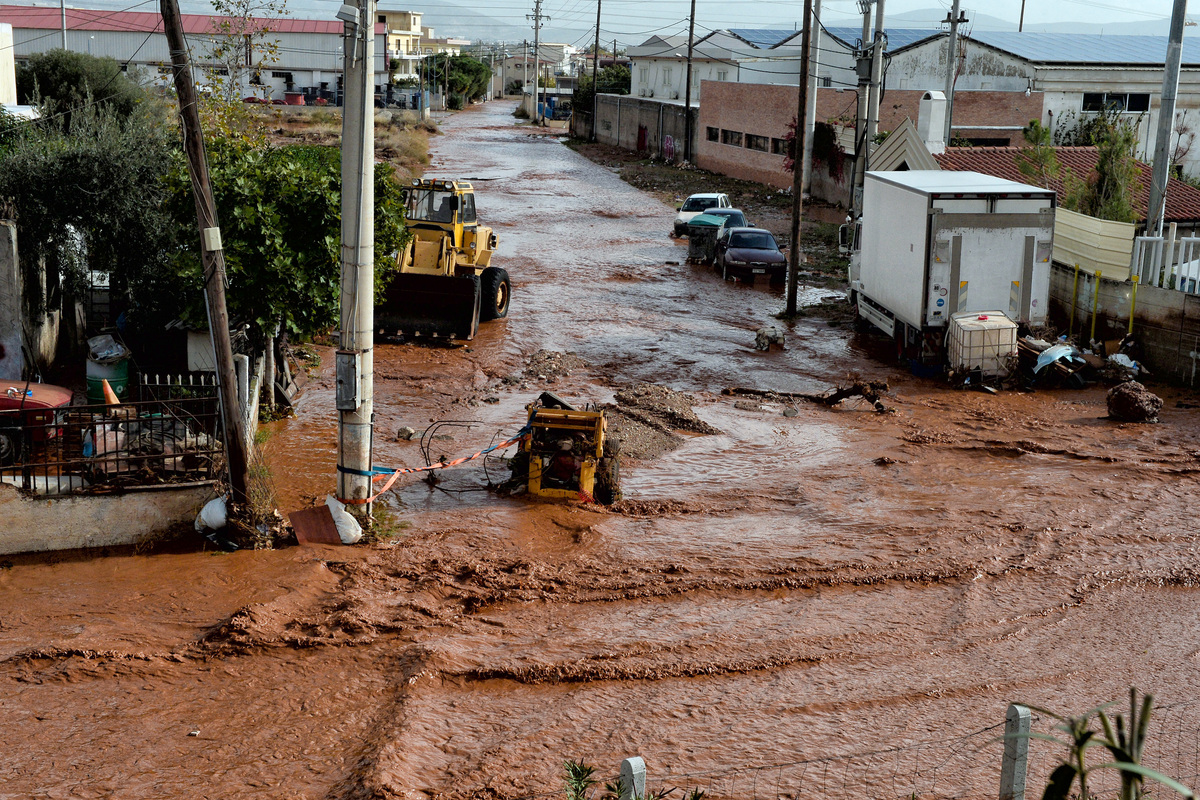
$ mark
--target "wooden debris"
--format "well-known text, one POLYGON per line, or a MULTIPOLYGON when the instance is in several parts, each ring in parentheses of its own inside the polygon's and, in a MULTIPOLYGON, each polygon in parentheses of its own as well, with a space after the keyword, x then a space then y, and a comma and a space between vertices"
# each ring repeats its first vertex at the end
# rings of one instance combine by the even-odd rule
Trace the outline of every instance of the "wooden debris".
POLYGON ((823 394, 793 393, 754 389, 743 387, 733 387, 724 389, 722 394, 727 396, 740 395, 760 397, 779 400, 803 400, 830 407, 852 397, 861 397, 871 403, 879 413, 891 411, 881 400, 881 394, 889 389, 886 381, 864 381, 858 380, 847 386, 839 387, 823 394))

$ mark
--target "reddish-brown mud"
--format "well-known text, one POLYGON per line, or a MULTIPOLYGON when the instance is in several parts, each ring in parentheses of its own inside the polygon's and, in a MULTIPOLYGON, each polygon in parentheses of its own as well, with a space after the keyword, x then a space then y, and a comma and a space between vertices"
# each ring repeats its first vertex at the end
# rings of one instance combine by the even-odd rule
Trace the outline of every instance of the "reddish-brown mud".
MULTIPOLYGON (((3 793, 12 797, 515 798, 559 790, 562 761, 582 758, 609 779, 624 756, 644 756, 653 788, 699 786, 715 797, 995 797, 1000 755, 996 726, 1012 699, 1077 711, 1119 696, 1131 682, 1156 693, 1162 708, 1148 759, 1179 776, 1196 775, 1200 681, 1200 577, 1195 539, 1200 430, 1192 397, 1166 390, 1159 425, 1108 422, 1103 391, 980 394, 953 390, 894 371, 881 341, 808 317, 788 326, 786 350, 754 351, 754 334, 783 304, 777 289, 728 285, 708 271, 682 264, 685 246, 668 238, 671 211, 555 141, 511 125, 507 103, 453 116, 436 142, 433 175, 472 178, 515 285, 511 318, 486 325, 467 349, 380 345, 376 359, 377 463, 420 465, 419 442, 396 439, 398 428, 459 420, 432 442, 433 457, 466 455, 521 427, 525 404, 546 388, 574 401, 604 404, 641 383, 689 393, 708 434, 689 432, 662 457, 623 465, 624 501, 609 509, 501 498, 484 488, 506 476, 494 461, 443 472, 435 486, 410 478, 382 501, 401 530, 379 546, 217 554, 185 551, 75 559, 15 559, 0 572, 0 730, 4 730, 3 793), (888 380, 885 415, 856 399, 834 409, 721 396, 727 386, 814 393, 846 380, 888 380)), ((335 458, 332 385, 327 364, 291 419, 274 424, 267 450, 284 509, 300 508, 331 490, 335 458)), ((1054 751, 1037 742, 1031 770, 1044 779, 1054 751)))

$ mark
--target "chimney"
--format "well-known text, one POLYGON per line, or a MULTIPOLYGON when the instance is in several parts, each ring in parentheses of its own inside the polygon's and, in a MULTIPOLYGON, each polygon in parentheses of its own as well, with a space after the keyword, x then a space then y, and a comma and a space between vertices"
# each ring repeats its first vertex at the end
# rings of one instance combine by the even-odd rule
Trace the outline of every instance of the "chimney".
POLYGON ((943 153, 947 146, 944 137, 946 106, 945 95, 940 91, 926 91, 923 95, 919 105, 919 112, 917 126, 918 133, 930 153, 934 155, 943 153))

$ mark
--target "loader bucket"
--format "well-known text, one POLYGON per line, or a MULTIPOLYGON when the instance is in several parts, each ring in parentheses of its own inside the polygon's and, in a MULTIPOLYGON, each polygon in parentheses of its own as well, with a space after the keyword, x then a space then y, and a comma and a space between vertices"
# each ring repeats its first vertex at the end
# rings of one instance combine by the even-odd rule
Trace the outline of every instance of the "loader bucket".
POLYGON ((394 276, 375 311, 375 328, 385 335, 402 335, 408 337, 432 337, 456 339, 472 339, 477 331, 481 305, 481 286, 478 276, 457 277, 401 273, 394 276))

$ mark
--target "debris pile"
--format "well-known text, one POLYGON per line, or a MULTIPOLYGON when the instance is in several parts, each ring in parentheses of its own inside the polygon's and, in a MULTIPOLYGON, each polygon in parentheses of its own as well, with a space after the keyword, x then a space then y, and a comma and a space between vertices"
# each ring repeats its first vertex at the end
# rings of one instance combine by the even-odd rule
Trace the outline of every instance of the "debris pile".
POLYGON ((777 345, 782 349, 785 343, 784 332, 779 328, 775 326, 764 326, 756 331, 755 349, 761 351, 768 351, 772 345, 777 345))
MULTIPOLYGON (((787 402, 799 399, 830 407, 836 406, 844 400, 854 397, 860 397, 872 404, 877 412, 886 412, 891 410, 882 401, 882 394, 888 391, 889 387, 886 381, 869 381, 853 378, 849 383, 822 394, 797 393, 781 392, 740 387, 725 388, 722 393, 727 396, 738 395, 760 397, 777 402, 787 402)), ((784 411, 785 416, 795 416, 795 413, 788 413, 789 409, 784 411)))
POLYGON ((693 410, 695 398, 654 384, 642 384, 615 393, 616 403, 606 407, 610 437, 620 443, 622 454, 628 458, 643 460, 656 458, 680 446, 684 439, 675 431, 683 431, 704 434, 720 434, 719 430, 700 419, 693 410))
POLYGON ((525 377, 532 379, 549 383, 555 383, 558 379, 570 376, 573 371, 583 368, 587 365, 586 361, 573 353, 543 350, 539 350, 531 357, 528 365, 524 371, 525 377))
POLYGON ((1163 405, 1162 398, 1146 390, 1144 386, 1136 381, 1130 380, 1111 389, 1107 396, 1107 405, 1110 419, 1126 422, 1156 422, 1163 405))

